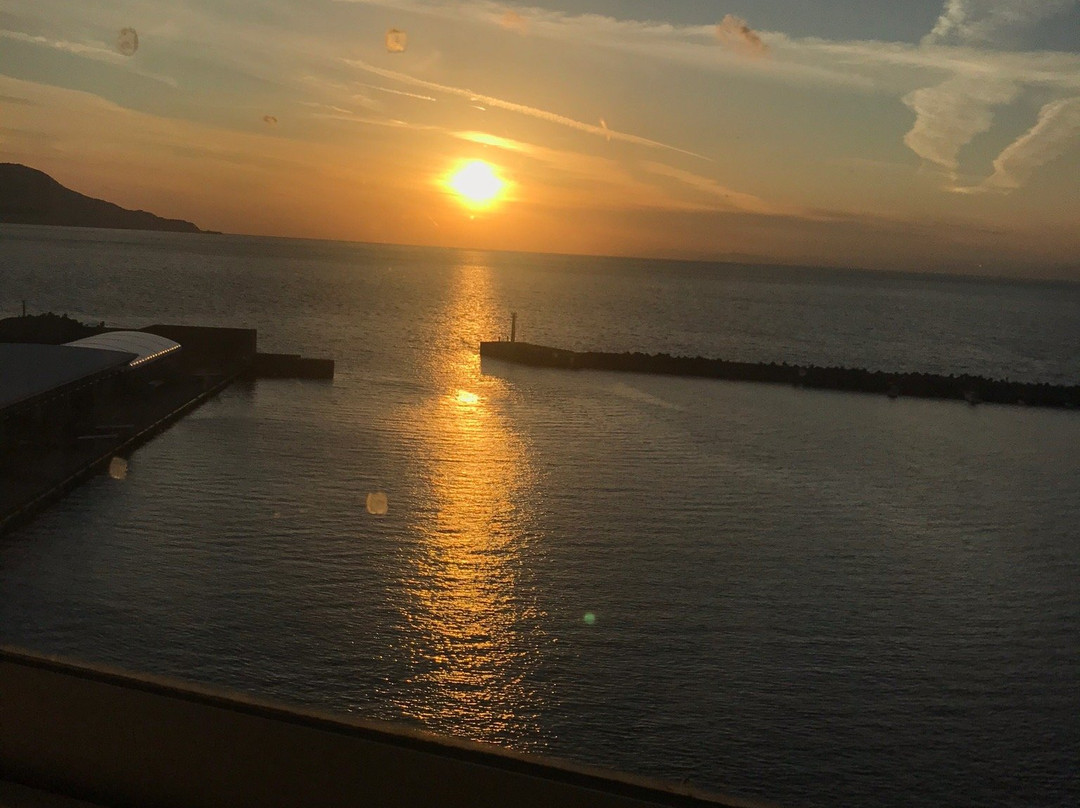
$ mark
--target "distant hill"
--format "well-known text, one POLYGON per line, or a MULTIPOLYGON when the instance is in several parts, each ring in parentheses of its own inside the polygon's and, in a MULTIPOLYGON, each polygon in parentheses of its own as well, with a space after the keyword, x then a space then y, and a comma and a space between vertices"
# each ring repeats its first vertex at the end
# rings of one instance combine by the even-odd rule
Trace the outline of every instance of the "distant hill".
POLYGON ((189 221, 161 218, 149 212, 128 210, 106 201, 86 196, 65 187, 43 172, 20 164, 0 163, 0 223, 110 228, 198 233, 203 231, 189 221))
POLYGON ((10 342, 46 344, 62 344, 100 333, 104 330, 104 322, 99 326, 84 324, 66 315, 58 315, 50 312, 41 314, 0 319, 0 343, 10 342))

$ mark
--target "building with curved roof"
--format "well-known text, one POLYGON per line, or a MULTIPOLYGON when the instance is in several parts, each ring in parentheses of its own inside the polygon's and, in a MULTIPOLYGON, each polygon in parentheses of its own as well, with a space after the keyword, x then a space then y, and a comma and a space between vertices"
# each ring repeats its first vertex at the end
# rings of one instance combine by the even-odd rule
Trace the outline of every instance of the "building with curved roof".
POLYGON ((66 343, 70 347, 115 351, 136 355, 128 363, 131 368, 139 367, 179 351, 181 346, 178 342, 159 335, 142 331, 111 331, 66 343))
POLYGON ((99 382, 112 375, 127 371, 128 363, 136 359, 131 353, 112 350, 72 350, 65 346, 13 343, 1 343, 0 348, 0 420, 15 409, 34 405, 52 397, 68 395, 79 389, 99 382))

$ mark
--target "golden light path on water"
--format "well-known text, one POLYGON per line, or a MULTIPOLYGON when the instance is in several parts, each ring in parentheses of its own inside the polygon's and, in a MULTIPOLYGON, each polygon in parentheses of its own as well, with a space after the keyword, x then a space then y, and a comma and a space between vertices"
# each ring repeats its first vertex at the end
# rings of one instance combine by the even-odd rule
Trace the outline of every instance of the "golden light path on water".
POLYGON ((529 683, 545 640, 529 587, 521 581, 522 552, 531 538, 524 494, 530 483, 529 459, 522 440, 491 404, 489 396, 505 392, 505 381, 480 376, 478 342, 495 336, 496 323, 491 303, 490 269, 482 264, 457 267, 456 290, 439 343, 428 357, 444 391, 414 414, 420 444, 416 449, 429 506, 417 512, 409 529, 421 538, 412 561, 413 576, 405 582, 407 602, 404 615, 413 638, 408 652, 413 673, 400 710, 433 730, 472 739, 526 747, 536 736, 536 717, 545 697, 529 683))

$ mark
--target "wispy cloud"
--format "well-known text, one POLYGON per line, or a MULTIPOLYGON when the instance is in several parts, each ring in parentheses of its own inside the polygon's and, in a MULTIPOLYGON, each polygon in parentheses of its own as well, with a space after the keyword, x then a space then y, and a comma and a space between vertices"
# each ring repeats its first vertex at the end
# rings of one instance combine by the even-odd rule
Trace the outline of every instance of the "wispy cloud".
POLYGON ((1074 4, 1076 0, 947 0, 934 28, 922 39, 923 44, 975 44, 1000 45, 1002 40, 1020 28, 1051 16, 1074 4))
MULTIPOLYGON (((954 186, 951 190, 966 190, 955 185, 959 151, 976 136, 992 128, 995 108, 1016 100, 1024 83, 1043 83, 1068 84, 1080 76, 1075 69, 1064 74, 1052 70, 1040 75, 1043 60, 1033 53, 1026 56, 1026 71, 1009 71, 1018 61, 1014 55, 981 50, 988 46, 1000 45, 1009 33, 1028 27, 1059 12, 1075 0, 948 0, 933 29, 922 41, 922 51, 940 54, 942 45, 962 46, 973 57, 974 65, 961 62, 952 66, 953 75, 941 83, 915 90, 905 95, 902 101, 917 114, 912 127, 904 136, 904 143, 922 159, 945 170, 954 186)), ((1016 147, 1020 153, 1045 152, 1037 147, 1046 130, 1057 131, 1058 125, 1051 124, 1045 129, 1034 128, 1001 155, 1016 147)), ((992 184, 1010 188, 999 181, 992 184)))
MULTIPOLYGON (((992 34, 1000 38, 1006 33, 1047 18, 1078 0, 967 0, 957 5, 966 10, 955 32, 928 35, 921 44, 867 40, 840 41, 813 37, 794 38, 777 31, 752 30, 737 18, 718 24, 747 47, 756 39, 769 54, 770 59, 747 59, 718 42, 718 25, 691 25, 617 18, 598 14, 577 14, 536 7, 515 7, 514 14, 521 18, 530 37, 619 52, 715 74, 742 74, 788 84, 805 84, 903 95, 925 85, 927 70, 946 74, 986 75, 1039 85, 1080 89, 1080 54, 1042 51, 1030 52, 987 49, 984 39, 992 34)), ((453 2, 413 0, 343 0, 461 22, 503 28, 507 5, 489 0, 460 0, 453 2)), ((955 2, 948 0, 943 17, 955 2)))
POLYGON ((673 179, 704 193, 721 204, 711 206, 715 209, 767 215, 796 216, 802 217, 808 215, 802 209, 788 208, 772 204, 754 195, 736 191, 722 185, 715 180, 657 162, 644 162, 641 167, 652 173, 673 179))
POLYGON ((990 129, 993 121, 993 107, 1011 102, 1018 95, 1018 87, 1013 81, 967 76, 955 76, 938 85, 913 91, 902 98, 903 102, 916 113, 916 119, 911 129, 904 136, 904 143, 921 158, 945 169, 953 176, 958 168, 958 156, 960 149, 977 135, 990 129))
POLYGON ((301 105, 309 108, 314 111, 309 114, 313 117, 328 120, 346 121, 352 123, 383 127, 412 129, 420 131, 435 130, 441 130, 441 128, 428 125, 414 124, 402 120, 384 117, 377 117, 333 104, 311 101, 302 101, 301 105))
POLYGON ((493 147, 508 151, 531 155, 536 153, 536 147, 523 142, 478 131, 458 131, 449 133, 454 137, 465 141, 493 147))
POLYGON ((336 120, 359 124, 386 128, 409 129, 419 130, 436 128, 413 124, 397 119, 373 117, 347 111, 326 111, 313 113, 312 117, 330 120, 336 120))
POLYGON ((1050 102, 1041 108, 1036 125, 1003 150, 993 163, 994 173, 982 184, 985 189, 1010 190, 1024 185, 1036 168, 1064 154, 1069 145, 1076 141, 1080 130, 1080 96, 1050 102))
POLYGON ((0 30, 0 37, 31 44, 39 45, 81 56, 89 57, 118 64, 123 63, 127 58, 115 51, 100 44, 89 44, 57 39, 52 39, 42 36, 27 34, 19 31, 5 30, 0 30))
POLYGON ((506 10, 500 18, 500 25, 504 28, 522 33, 528 32, 528 22, 518 12, 511 10, 506 10))
POLYGON ((12 30, 0 29, 0 37, 12 40, 41 46, 106 63, 125 69, 129 69, 139 76, 163 83, 176 88, 179 84, 174 78, 146 71, 140 68, 126 67, 130 57, 97 43, 83 43, 45 37, 12 30))
POLYGON ((517 113, 590 134, 647 147, 668 150, 704 160, 708 158, 690 151, 635 135, 580 121, 546 110, 478 93, 471 90, 432 82, 404 73, 374 66, 361 60, 345 59, 345 63, 355 68, 411 86, 419 87, 432 91, 465 98, 472 102, 517 113))
POLYGON ((365 83, 363 86, 385 93, 392 94, 436 103, 437 99, 431 96, 404 91, 365 83))

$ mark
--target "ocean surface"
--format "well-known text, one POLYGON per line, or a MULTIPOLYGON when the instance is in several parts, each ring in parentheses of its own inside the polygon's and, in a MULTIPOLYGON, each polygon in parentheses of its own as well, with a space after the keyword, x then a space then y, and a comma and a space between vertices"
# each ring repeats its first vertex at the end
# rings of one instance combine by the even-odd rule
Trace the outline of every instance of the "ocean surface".
POLYGON ((0 641, 55 653, 662 778, 790 805, 1072 806, 1080 803, 1080 412, 899 399, 704 380, 531 369, 479 361, 478 341, 505 336, 516 310, 519 339, 582 350, 628 350, 1080 383, 1080 285, 833 271, 492 253, 269 239, 0 226, 0 317, 28 308, 132 327, 164 322, 258 327, 261 348, 336 359, 334 382, 265 381, 236 385, 133 454, 125 479, 96 478, 0 543, 0 641))

